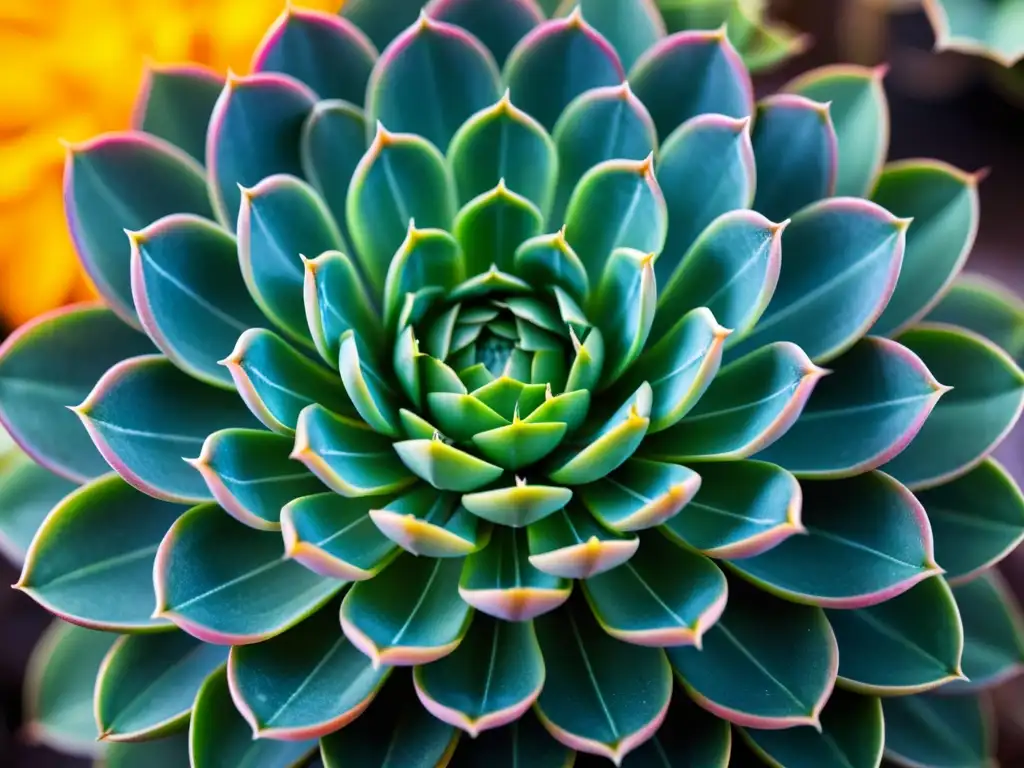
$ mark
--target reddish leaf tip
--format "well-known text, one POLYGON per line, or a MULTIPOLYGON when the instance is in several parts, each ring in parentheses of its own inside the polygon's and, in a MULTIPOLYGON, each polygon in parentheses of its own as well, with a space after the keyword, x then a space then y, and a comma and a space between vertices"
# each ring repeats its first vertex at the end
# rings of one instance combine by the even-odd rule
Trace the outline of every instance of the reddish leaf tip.
POLYGON ((870 70, 871 76, 872 79, 880 83, 888 74, 891 68, 890 64, 887 61, 879 64, 870 70))

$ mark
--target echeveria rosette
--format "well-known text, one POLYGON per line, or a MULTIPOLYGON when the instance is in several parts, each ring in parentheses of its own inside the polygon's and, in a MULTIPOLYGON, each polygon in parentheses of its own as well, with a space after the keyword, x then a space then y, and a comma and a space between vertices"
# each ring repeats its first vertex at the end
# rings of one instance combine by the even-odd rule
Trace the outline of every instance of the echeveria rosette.
MULTIPOLYGON (((1024 536, 1024 499, 989 453, 1015 422, 1024 398, 1019 303, 974 282, 954 283, 977 229, 976 177, 932 160, 885 164, 888 118, 880 71, 845 66, 814 71, 755 105, 748 73, 723 29, 665 33, 646 0, 616 2, 617 18, 648 18, 651 40, 601 35, 583 8, 548 21, 530 0, 431 3, 349 3, 342 18, 289 9, 266 37, 251 76, 229 78, 211 100, 211 76, 184 69, 148 84, 137 115, 146 130, 109 135, 69 150, 67 210, 80 253, 109 305, 70 307, 18 330, 0 349, 0 416, 58 502, 33 537, 18 587, 65 620, 37 653, 31 708, 40 734, 67 745, 91 743, 97 726, 113 763, 163 758, 180 763, 293 765, 319 747, 324 765, 413 765, 478 764, 519 755, 532 765, 565 765, 577 750, 628 764, 720 765, 747 749, 780 766, 877 766, 881 759, 942 766, 931 746, 941 733, 961 764, 983 764, 990 746, 979 691, 1017 671, 1022 657, 1017 610, 990 568, 1024 536), (95 725, 55 703, 62 670, 75 658, 95 662, 95 725)), ((4 483, 2 507, 27 504, 4 483)), ((93 695, 84 671, 67 690, 93 695)))

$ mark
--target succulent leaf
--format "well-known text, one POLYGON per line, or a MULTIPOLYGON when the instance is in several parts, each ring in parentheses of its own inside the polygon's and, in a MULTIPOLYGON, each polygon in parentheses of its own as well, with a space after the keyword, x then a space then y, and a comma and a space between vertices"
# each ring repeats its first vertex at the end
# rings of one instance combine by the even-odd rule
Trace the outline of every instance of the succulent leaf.
POLYGON ((477 196, 460 210, 453 223, 453 232, 464 254, 466 272, 470 275, 483 273, 493 266, 502 271, 511 271, 516 250, 522 242, 540 234, 543 226, 543 217, 540 210, 526 198, 509 189, 502 178, 495 188, 477 196))
POLYGON ((530 485, 518 478, 515 486, 475 492, 462 496, 462 503, 466 509, 479 517, 505 527, 518 528, 527 526, 563 508, 572 497, 572 490, 555 486, 530 485))
POLYGON ((486 765, 495 768, 516 768, 518 761, 540 768, 564 768, 575 759, 576 753, 554 739, 540 723, 535 715, 528 711, 518 720, 504 727, 485 731, 475 738, 462 741, 451 766, 463 768, 475 768, 486 765))
POLYGON ((604 528, 595 521, 579 503, 571 502, 565 507, 529 526, 527 530, 530 555, 529 562, 539 570, 559 577, 584 579, 612 569, 622 564, 635 554, 639 546, 639 539, 633 535, 617 533, 604 528))
POLYGON ((187 729, 163 738, 141 742, 115 742, 108 745, 104 751, 104 768, 132 768, 137 765, 145 765, 151 768, 176 768, 189 760, 189 734, 187 729))
POLYGON ((980 3, 975 0, 924 0, 923 7, 932 26, 936 38, 935 47, 939 50, 949 49, 983 56, 992 60, 1004 67, 1013 67, 1024 55, 1024 48, 1019 37, 1019 22, 1021 18, 1021 6, 1015 2, 980 3))
POLYGON ((384 318, 386 327, 391 328, 396 322, 406 295, 424 288, 435 287, 450 290, 465 279, 465 262, 458 243, 453 236, 443 230, 433 229, 417 229, 411 221, 406 238, 395 254, 388 268, 384 292, 384 318))
POLYGON ((602 273, 593 298, 593 306, 613 308, 597 320, 605 342, 606 362, 611 363, 603 368, 602 385, 607 386, 615 382, 633 363, 643 350, 654 320, 657 298, 653 261, 656 255, 625 247, 618 247, 613 250, 604 263, 602 273))
POLYGON ((0 553, 15 565, 23 563, 30 543, 48 514, 60 500, 77 488, 77 484, 55 474, 35 463, 27 456, 15 449, 6 455, 0 455, 0 553))
POLYGON ((949 290, 925 318, 925 322, 959 326, 984 336, 1008 353, 1020 365, 1024 360, 1024 302, 1005 288, 991 280, 975 273, 958 277, 949 290))
POLYGON ((339 365, 341 378, 347 393, 359 415, 376 431, 386 436, 395 437, 399 436, 397 409, 395 403, 395 395, 388 386, 384 377, 377 369, 372 359, 373 350, 350 329, 343 334, 339 354, 339 365))
POLYGON ((677 689, 674 692, 663 724, 652 737, 626 756, 622 763, 623 768, 644 768, 661 761, 671 766, 692 766, 698 768, 727 765, 733 752, 732 733, 729 724, 696 705, 690 698, 677 689))
POLYGON ((431 439, 416 439, 400 441, 392 445, 401 460, 412 472, 440 490, 466 492, 482 487, 498 479, 503 473, 503 469, 444 442, 436 432, 431 439))
POLYGON ((994 730, 986 703, 974 696, 945 696, 934 694, 923 694, 914 696, 883 698, 883 712, 886 729, 885 757, 903 765, 928 765, 937 768, 951 768, 956 765, 991 765, 994 751, 994 730))
POLYGON ((963 624, 964 635, 963 658, 963 679, 953 682, 946 691, 959 694, 993 687, 1019 674, 1024 665, 1024 618, 1015 597, 998 572, 993 570, 970 582, 956 586, 953 592, 963 624))
POLYGON ((339 14, 361 30, 381 52, 404 30, 416 21, 424 5, 423 0, 394 0, 385 6, 374 0, 345 0, 339 14))
POLYGON ((212 71, 197 65, 158 66, 150 65, 145 71, 142 85, 134 105, 131 128, 157 137, 179 148, 201 164, 205 161, 205 149, 207 129, 215 104, 224 86, 224 79, 212 71))
POLYGON ((600 524, 614 531, 625 532, 641 530, 662 524, 679 513, 697 492, 701 484, 701 477, 692 470, 677 464, 668 464, 639 459, 630 459, 615 471, 591 484, 582 486, 578 490, 582 502, 600 524))
POLYGON ((439 558, 450 557, 463 557, 478 551, 488 545, 491 534, 490 526, 458 504, 458 496, 451 494, 439 494, 431 486, 420 485, 381 509, 370 509, 370 518, 382 533, 406 551, 418 556, 439 558))
POLYGON ((341 341, 346 332, 351 330, 373 348, 384 343, 383 324, 351 259, 338 251, 328 251, 311 260, 304 260, 305 273, 303 287, 304 304, 308 328, 314 343, 322 358, 334 369, 339 365, 341 341))
POLYGON ((425 13, 430 17, 459 27, 474 35, 494 57, 499 67, 503 65, 508 55, 520 39, 545 20, 545 16, 534 0, 494 0, 488 3, 482 3, 477 0, 432 0, 425 6, 425 13))
POLYGON ((642 54, 666 35, 666 28, 657 6, 647 0, 626 0, 622 2, 610 3, 599 0, 563 0, 554 15, 567 15, 577 7, 589 23, 610 42, 617 52, 624 68, 628 71, 642 54))

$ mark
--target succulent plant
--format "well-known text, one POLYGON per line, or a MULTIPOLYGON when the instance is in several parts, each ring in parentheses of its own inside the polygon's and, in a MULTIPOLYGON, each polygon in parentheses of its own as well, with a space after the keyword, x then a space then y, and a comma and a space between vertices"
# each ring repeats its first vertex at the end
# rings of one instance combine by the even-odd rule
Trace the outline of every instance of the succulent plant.
POLYGON ((1006 67, 1012 67, 1024 57, 1024 0, 922 0, 922 4, 935 33, 936 48, 956 50, 989 58, 1006 67))
POLYGON ((65 185, 68 220, 83 262, 107 303, 63 309, 20 328, 0 348, 0 418, 27 455, 16 472, 37 472, 28 495, 5 475, 0 521, 36 519, 43 494, 61 497, 31 538, 18 587, 62 619, 39 647, 29 676, 34 734, 82 750, 100 734, 108 765, 297 765, 319 748, 324 766, 570 765, 579 751, 627 765, 722 766, 754 754, 772 765, 859 768, 890 758, 908 765, 984 765, 991 750, 982 689, 1020 669, 1020 616, 990 570, 1024 536, 1024 499, 989 453, 1017 420, 1024 398, 1024 373, 1000 345, 1018 344, 1023 316, 1010 296, 954 281, 975 239, 978 177, 930 160, 884 164, 889 134, 881 71, 849 67, 817 69, 755 105, 749 74, 723 28, 669 34, 647 0, 592 2, 548 21, 532 0, 436 0, 421 13, 418 2, 348 2, 340 17, 289 9, 266 35, 249 75, 225 80, 189 67, 153 76, 140 100, 137 129, 69 147, 65 185))

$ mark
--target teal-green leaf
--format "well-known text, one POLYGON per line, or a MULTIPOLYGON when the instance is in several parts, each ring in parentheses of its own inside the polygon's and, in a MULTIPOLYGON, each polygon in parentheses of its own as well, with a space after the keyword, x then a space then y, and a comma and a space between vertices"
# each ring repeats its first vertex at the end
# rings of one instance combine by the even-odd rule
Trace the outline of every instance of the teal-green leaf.
POLYGON ((643 454, 664 460, 679 461, 696 458, 720 461, 746 458, 762 450, 783 435, 798 418, 813 390, 826 371, 814 365, 801 348, 788 342, 776 342, 759 349, 723 368, 697 403, 682 420, 646 440, 643 445, 643 454))
POLYGON ((612 569, 622 564, 635 554, 639 545, 639 539, 634 535, 618 533, 602 527, 579 502, 573 501, 562 509, 530 525, 527 530, 531 566, 551 575, 572 579, 583 579, 612 569))
POLYGON ((411 220, 408 233, 388 266, 384 292, 384 325, 390 329, 395 328, 406 294, 433 287, 449 291, 466 278, 466 263, 458 242, 448 232, 438 229, 418 229, 411 220))
POLYGON ((927 511, 935 541, 936 560, 946 572, 946 578, 952 583, 967 581, 993 566, 1013 551, 1024 537, 1024 497, 1012 476, 995 460, 987 459, 966 474, 952 481, 927 490, 919 491, 916 495, 927 511))
POLYGON ((712 113, 737 118, 750 116, 754 111, 753 88, 749 73, 727 37, 724 25, 718 30, 679 32, 661 40, 649 49, 636 61, 629 74, 629 80, 636 94, 649 110, 660 136, 664 140, 679 126, 695 116, 712 113), (687 77, 679 77, 678 72, 687 72, 687 77))
POLYGON ((261 642, 286 630, 319 608, 343 585, 341 581, 322 577, 285 558, 280 534, 257 530, 240 523, 215 504, 205 504, 194 507, 177 519, 160 544, 153 573, 156 590, 156 615, 168 618, 194 637, 208 643, 238 645, 261 642))
POLYGON ((521 109, 535 118, 548 130, 552 130, 563 111, 578 95, 592 88, 620 84, 625 78, 625 72, 615 50, 607 40, 583 19, 582 14, 577 11, 566 18, 547 21, 536 27, 519 42, 506 59, 502 77, 510 89, 512 98, 521 109))
POLYGON ((74 408, 100 453, 123 478, 147 494, 179 503, 198 502, 211 498, 202 477, 184 459, 198 454, 207 435, 218 429, 236 427, 259 427, 258 423, 235 393, 212 387, 185 374, 164 357, 155 354, 127 358, 109 369, 97 383, 84 402, 74 408))
POLYGON ((432 19, 425 13, 421 13, 419 20, 391 43, 374 68, 366 92, 367 125, 382 123, 394 131, 417 134, 444 152, 458 129, 470 116, 495 102, 500 96, 500 75, 493 57, 477 38, 458 27, 432 19))
POLYGON ((296 342, 312 347, 304 300, 305 271, 302 258, 345 247, 340 234, 326 205, 309 185, 294 176, 280 174, 267 177, 251 188, 242 191, 240 212, 238 218, 238 257, 245 283, 255 302, 276 325, 296 342))
POLYGON ((885 311, 872 329, 875 334, 891 336, 925 315, 951 284, 965 263, 973 247, 979 223, 980 205, 978 190, 979 175, 966 173, 945 163, 930 160, 896 162, 885 167, 871 195, 872 200, 898 216, 914 219, 907 233, 906 251, 896 289, 885 311))
POLYGON ((266 33, 253 56, 252 72, 276 72, 291 76, 311 88, 320 99, 342 99, 355 104, 362 104, 371 71, 377 58, 377 50, 361 29, 347 19, 328 13, 288 6, 266 33), (330 66, 323 66, 324 62, 330 62, 330 66))
POLYGON ((586 171, 601 162, 614 159, 642 160, 657 149, 657 133, 646 107, 633 93, 626 81, 622 84, 593 88, 582 93, 567 106, 553 129, 553 137, 558 153, 558 181, 554 207, 549 218, 551 226, 561 225, 571 193, 586 171))
POLYGON ((229 684, 226 668, 222 667, 207 678, 197 695, 189 728, 189 757, 191 768, 220 768, 227 765, 234 766, 258 765, 279 768, 297 768, 306 764, 316 745, 315 741, 285 741, 269 739, 254 739, 250 727, 235 706, 229 684))
POLYGON ((963 624, 964 638, 962 669, 966 680, 953 682, 947 690, 951 693, 961 693, 993 687, 1019 674, 1024 666, 1024 620, 1017 598, 1000 574, 994 569, 980 577, 954 587, 953 592, 963 624))
POLYGON ((232 387, 231 374, 218 363, 233 347, 240 333, 265 323, 264 316, 251 297, 239 269, 236 241, 230 234, 209 220, 190 214, 171 214, 128 236, 131 242, 131 273, 132 293, 141 324, 158 348, 186 373, 215 386, 232 387))
POLYGON ((400 548, 379 531, 369 514, 372 507, 383 504, 381 499, 369 497, 359 498, 348 498, 332 492, 295 499, 281 510, 281 523, 286 555, 312 571, 331 578, 348 581, 358 581, 372 578, 401 552, 400 548))
POLYGON ((820 363, 838 356, 864 335, 881 313, 890 297, 900 270, 909 220, 899 219, 873 202, 851 198, 831 198, 810 205, 796 214, 782 236, 784 263, 772 300, 751 333, 729 351, 734 358, 774 341, 791 341, 801 346, 812 359, 820 363))
POLYGON ((546 18, 533 0, 492 0, 484 4, 476 0, 433 0, 427 3, 425 10, 430 17, 464 29, 481 41, 486 49, 490 51, 499 66, 503 64, 516 43, 546 18))
POLYGON ((494 530, 490 545, 466 558, 459 581, 459 596, 467 603, 483 613, 506 622, 524 622, 556 609, 570 597, 573 583, 568 579, 544 572, 531 565, 527 533, 517 528, 499 526, 494 530))
POLYGON ((938 382, 916 354, 896 342, 879 337, 869 336, 856 343, 852 348, 831 363, 831 373, 818 382, 799 418, 779 440, 757 455, 758 459, 778 464, 800 477, 836 478, 860 474, 880 466, 904 449, 917 434, 948 388, 938 382), (841 442, 833 437, 842 434, 841 442))
POLYGON ((618 380, 639 356, 644 347, 654 320, 657 298, 653 258, 651 254, 628 247, 617 247, 610 253, 603 265, 602 273, 591 303, 591 314, 597 315, 595 321, 603 336, 606 356, 602 376, 602 386, 609 386, 618 380))
POLYGON ((752 139, 758 176, 753 208, 773 220, 780 221, 807 205, 833 195, 836 183, 838 162, 837 140, 828 105, 792 94, 776 94, 765 99, 758 104, 752 139))
POLYGON ((373 348, 380 348, 384 343, 383 323, 352 260, 348 256, 337 251, 329 251, 304 262, 305 272, 303 294, 307 324, 314 343, 322 358, 334 369, 339 366, 341 339, 350 329, 373 348))
MULTIPOLYGON (((778 280, 782 258, 781 248, 783 225, 773 223, 754 211, 735 210, 719 216, 704 230, 671 272, 666 270, 658 298, 658 307, 651 333, 651 340, 657 342, 665 335, 679 332, 679 318, 696 309, 706 308, 723 328, 731 331, 730 336, 722 339, 727 347, 743 338, 754 326, 771 299, 778 280)), ((655 264, 656 275, 660 265, 678 257, 667 251, 655 264)), ((675 224, 670 206, 670 241, 675 224)))
POLYGON ((877 768, 881 762, 885 738, 885 728, 881 703, 878 698, 863 696, 843 691, 832 692, 821 715, 820 730, 808 727, 779 730, 760 730, 745 728, 740 731, 756 752, 770 764, 790 766, 812 766, 816 768, 877 768))
MULTIPOLYGON (((451 140, 447 155, 453 174, 459 205, 464 206, 478 196, 492 189, 503 179, 510 190, 532 202, 545 217, 551 206, 557 178, 562 178, 555 146, 545 129, 534 118, 514 105, 507 90, 505 96, 494 105, 475 114, 462 125, 451 140)), ((455 3, 444 0, 449 5, 457 4, 481 6, 473 0, 459 0, 455 3)), ((506 4, 517 4, 520 0, 502 0, 506 4)), ((490 15, 494 9, 488 8, 484 15, 490 15)))
POLYGON ((725 576, 713 562, 702 555, 675 543, 658 531, 641 534, 638 552, 619 567, 587 579, 581 583, 588 602, 602 628, 613 637, 631 644, 658 647, 693 645, 700 648, 703 635, 719 618, 726 605, 727 585, 725 576))
POLYGON ((525 418, 524 422, 530 424, 554 422, 562 422, 566 424, 568 432, 575 431, 583 422, 588 412, 590 401, 590 393, 585 389, 576 389, 559 395, 549 396, 545 392, 545 400, 525 418))
POLYGON ((740 726, 774 729, 819 725, 821 712, 833 688, 839 661, 835 638, 822 609, 783 601, 731 581, 725 613, 704 637, 702 650, 692 646, 667 649, 668 657, 687 692, 701 706, 721 718, 740 726), (798 657, 800 665, 792 664, 798 657))
POLYGON ((514 486, 493 489, 467 494, 462 497, 462 504, 475 515, 504 527, 520 528, 529 525, 547 516, 564 507, 572 497, 572 490, 555 486, 530 485, 518 477, 514 486))
POLYGON ((97 722, 104 740, 110 742, 150 741, 186 729, 196 694, 206 678, 228 660, 228 648, 203 643, 183 632, 170 632, 150 635, 128 635, 118 638, 101 668, 96 682, 95 705, 97 722))
POLYGON ((827 613, 840 650, 839 685, 867 695, 906 695, 944 686, 961 676, 961 657, 964 647, 964 632, 953 594, 943 578, 936 576, 924 580, 902 594, 873 606, 852 610, 831 610, 827 613))
POLYGON ((889 108, 882 82, 887 66, 871 68, 847 64, 822 67, 808 71, 785 86, 783 90, 801 95, 818 102, 830 104, 830 112, 838 143, 838 173, 834 194, 842 196, 864 197, 869 195, 875 184, 887 154, 889 141, 889 108))
MULTIPOLYGON (((658 155, 656 175, 665 196, 669 220, 668 237, 655 270, 660 284, 667 285, 677 267, 709 225, 724 214, 740 209, 748 209, 753 201, 757 176, 751 139, 750 118, 737 119, 715 114, 701 114, 690 119, 665 138, 658 155)), ((719 272, 707 267, 698 272, 704 279, 717 277, 719 272)), ((758 308, 750 322, 755 321, 764 307, 758 302, 749 307, 738 305, 748 310, 758 308)), ((777 269, 770 274, 772 291, 777 277, 777 269)), ((725 258, 720 256, 709 263, 713 266, 725 258)), ((713 243, 722 236, 707 234, 713 243)), ((763 298, 765 305, 772 294, 769 290, 763 298)), ((702 255, 699 264, 710 257, 702 255)), ((757 269, 750 279, 756 281, 757 269)), ((706 243, 700 247, 705 250, 710 246, 706 243)))
POLYGON ((33 740, 63 752, 82 757, 98 756, 102 748, 98 740, 99 735, 93 710, 93 692, 98 671, 111 646, 118 638, 118 634, 91 630, 55 619, 43 633, 30 656, 25 674, 24 727, 33 740))
MULTIPOLYGON (((57 503, 77 488, 76 484, 40 466, 16 449, 5 452, 0 447, 0 553, 17 566, 22 563, 32 540, 45 518, 57 503)), ((0 443, 4 439, 0 431, 0 443)))
POLYGON ((443 155, 436 147, 422 137, 406 133, 392 133, 377 122, 375 138, 353 173, 346 202, 346 220, 359 264, 374 293, 382 294, 389 263, 405 238, 411 221, 415 221, 420 228, 450 229, 456 208, 454 185, 443 155))
POLYGON ((663 463, 633 458, 609 475, 577 489, 581 500, 591 514, 605 527, 620 532, 636 531, 660 525, 679 513, 697 492, 701 484, 701 478, 696 472, 680 465, 663 463))
POLYGON ((214 215, 206 189, 206 180, 201 165, 182 151, 160 139, 138 132, 103 134, 83 144, 68 146, 64 175, 64 185, 68 226, 81 263, 99 292, 116 314, 133 326, 138 325, 131 292, 129 263, 131 250, 123 230, 137 230, 170 213, 191 213, 210 218, 214 215))
POLYGON ((369 343, 350 330, 343 333, 339 354, 340 375, 346 391, 359 415, 377 432, 395 438, 400 434, 395 395, 373 362, 372 355, 380 351, 369 347, 369 343))
POLYGON ((425 484, 421 484, 385 506, 369 510, 370 518, 380 531, 406 551, 418 556, 431 558, 464 557, 488 545, 491 532, 490 526, 464 508, 455 494, 444 494, 425 484))
POLYGON ((623 768, 649 768, 660 763, 667 768, 721 768, 729 765, 730 757, 733 753, 732 733, 729 723, 716 717, 696 705, 689 697, 679 690, 674 690, 665 720, 653 737, 628 755, 622 763, 623 768))
POLYGON ((1020 365, 1024 360, 1024 301, 1005 286, 990 278, 974 273, 960 275, 940 301, 926 316, 925 322, 959 326, 984 336, 1006 351, 1020 365))
POLYGON ((992 4, 975 0, 925 0, 923 6, 933 30, 936 50, 955 50, 971 56, 980 56, 993 61, 1003 68, 1012 69, 1024 56, 1024 44, 1019 37, 1020 7, 1016 2, 999 2, 992 4))
POLYGON ((883 710, 886 732, 885 756, 901 765, 926 765, 930 768, 990 768, 995 765, 995 727, 987 702, 975 696, 951 696, 931 694, 913 696, 883 698, 883 710))
POLYGON ((187 729, 163 738, 144 742, 115 742, 106 746, 103 756, 103 768, 134 768, 142 764, 148 768, 175 768, 187 764, 189 757, 189 735, 187 729))
POLYGON ((282 174, 301 175, 300 143, 304 124, 318 99, 316 94, 297 80, 282 74, 258 73, 250 76, 229 78, 216 104, 211 117, 206 147, 206 165, 208 172, 209 195, 218 219, 229 230, 234 231, 242 201, 241 187, 251 187, 271 175, 282 174))
POLYGON ((459 648, 443 659, 414 669, 413 678, 419 699, 432 715, 465 731, 475 738, 482 732, 513 723, 526 714, 540 693, 545 677, 545 666, 532 621, 511 622, 496 620, 486 616, 476 616, 459 648))
POLYGON ((518 768, 525 765, 535 768, 564 768, 572 766, 577 754, 554 739, 531 712, 526 712, 523 716, 504 727, 485 731, 475 738, 460 742, 450 764, 450 768, 518 768))
POLYGON ((665 719, 673 689, 671 670, 663 650, 623 643, 604 632, 581 597, 561 609, 539 618, 534 623, 547 668, 547 676, 535 710, 547 730, 566 746, 603 757, 617 763, 628 753, 651 737, 665 719))
POLYGON ((132 113, 132 128, 160 138, 181 149, 201 164, 204 160, 207 129, 214 106, 224 86, 223 77, 204 67, 193 64, 177 65, 151 65, 146 68, 132 113))
POLYGON ((233 647, 226 668, 236 706, 253 730, 253 738, 298 741, 321 737, 344 727, 356 719, 370 704, 391 670, 376 668, 342 633, 338 624, 339 600, 333 599, 311 616, 280 635, 259 644, 233 647))
POLYGON ((168 622, 152 617, 155 601, 151 576, 159 542, 186 508, 143 495, 114 474, 90 482, 61 501, 48 516, 32 541, 17 587, 54 613, 82 625, 108 631, 139 632, 170 629, 168 622))
POLYGON ((371 40, 378 50, 382 51, 407 27, 415 22, 423 7, 423 0, 393 0, 385 7, 375 0, 348 0, 343 3, 340 15, 355 25, 371 40))
POLYGON ((971 332, 949 326, 921 325, 900 335, 897 340, 919 356, 937 379, 952 389, 943 396, 916 437, 905 450, 882 468, 914 490, 943 484, 971 470, 1009 433, 1024 407, 1024 373, 1006 353, 987 340, 971 332))
POLYGON ((837 481, 804 481, 801 485, 803 493, 802 520, 807 534, 790 537, 772 549, 751 558, 727 562, 730 568, 763 589, 791 600, 833 608, 861 608, 891 599, 926 578, 941 572, 934 559, 931 531, 924 508, 910 492, 891 477, 879 472, 871 472, 837 481))
POLYGON ((592 283, 596 284, 614 250, 623 247, 633 248, 657 258, 665 242, 668 226, 668 219, 665 199, 653 172, 653 156, 641 160, 609 160, 594 166, 584 174, 572 193, 566 212, 565 237, 580 258, 592 283))
POLYGON ((561 16, 578 7, 588 22, 611 43, 617 52, 624 68, 628 71, 638 58, 666 34, 666 28, 656 4, 642 0, 627 0, 623 2, 608 3, 604 0, 563 0, 556 14, 561 16))
POLYGON ((540 211, 531 201, 508 188, 501 179, 495 188, 477 196, 463 207, 454 221, 453 232, 461 247, 465 262, 466 274, 471 276, 484 273, 493 266, 502 271, 511 271, 516 250, 522 242, 540 234, 543 224, 543 218, 540 211))
POLYGON ((474 434, 471 441, 485 458, 501 467, 514 471, 538 461, 554 451, 564 438, 567 432, 567 423, 553 420, 533 422, 515 420, 510 424, 474 434))
POLYGON ((504 473, 501 468, 452 446, 435 434, 431 439, 418 439, 399 441, 392 446, 404 464, 414 473, 438 489, 463 492, 477 489, 498 479, 504 473))
POLYGON ((465 635, 472 617, 472 608, 461 599, 457 587, 463 563, 459 558, 426 558, 404 553, 372 579, 355 583, 345 596, 341 606, 341 626, 348 639, 377 666, 410 666, 428 663, 444 657, 456 649, 465 635))

